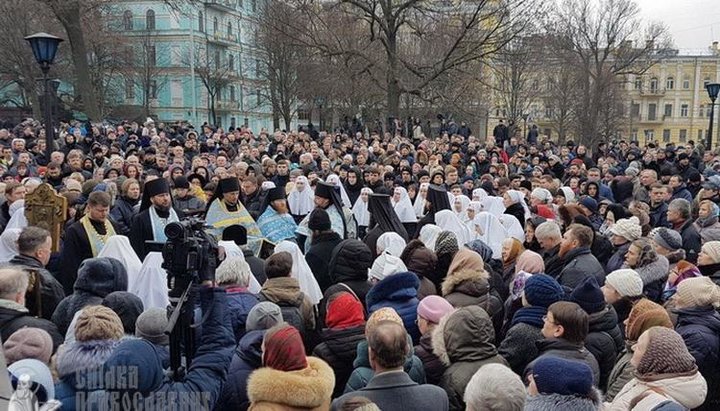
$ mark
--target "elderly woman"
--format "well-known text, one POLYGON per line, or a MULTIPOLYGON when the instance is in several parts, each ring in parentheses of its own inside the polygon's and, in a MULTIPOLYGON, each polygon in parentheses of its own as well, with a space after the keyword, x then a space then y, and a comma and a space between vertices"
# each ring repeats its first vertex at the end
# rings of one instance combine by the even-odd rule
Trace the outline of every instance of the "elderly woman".
POLYGON ((632 242, 625 256, 625 262, 622 268, 630 268, 636 271, 643 281, 643 293, 650 299, 655 302, 661 301, 662 292, 669 273, 669 262, 665 257, 656 253, 652 243, 646 238, 641 238, 632 242))
POLYGON ((522 243, 518 239, 512 238, 506 238, 502 244, 502 255, 503 269, 502 276, 504 285, 508 287, 514 277, 517 259, 524 250, 522 243))
POLYGON ((712 279, 715 284, 720 285, 720 241, 709 241, 703 245, 699 254, 698 253, 697 265, 703 275, 712 279))
POLYGON ((720 222, 718 222, 718 217, 720 214, 720 207, 715 203, 709 200, 704 200, 699 203, 698 217, 693 224, 700 235, 703 242, 720 240, 720 222))
POLYGON ((215 274, 215 279, 219 287, 224 287, 227 297, 227 315, 228 313, 236 341, 237 343, 245 333, 245 326, 249 312, 259 301, 258 297, 250 292, 248 289, 251 274, 251 270, 248 264, 242 256, 228 256, 218 267, 215 274))

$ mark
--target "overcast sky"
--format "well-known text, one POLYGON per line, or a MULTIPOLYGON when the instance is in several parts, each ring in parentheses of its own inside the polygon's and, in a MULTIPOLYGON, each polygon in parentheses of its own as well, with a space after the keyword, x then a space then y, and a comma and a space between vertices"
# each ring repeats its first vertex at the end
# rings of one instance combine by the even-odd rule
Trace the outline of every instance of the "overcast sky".
POLYGON ((676 47, 683 49, 697 49, 709 47, 713 40, 720 41, 720 0, 636 0, 640 6, 643 19, 647 21, 656 20, 663 21, 669 28, 676 47))

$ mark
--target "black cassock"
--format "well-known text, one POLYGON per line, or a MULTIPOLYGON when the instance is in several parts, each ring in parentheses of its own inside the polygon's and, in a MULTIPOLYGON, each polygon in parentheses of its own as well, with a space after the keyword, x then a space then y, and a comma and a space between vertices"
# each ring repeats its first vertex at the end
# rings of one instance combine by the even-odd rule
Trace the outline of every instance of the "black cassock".
MULTIPOLYGON (((81 222, 77 221, 66 228, 61 254, 61 261, 59 274, 57 279, 62 285, 66 295, 72 294, 74 283, 77 277, 77 272, 82 262, 86 259, 93 258, 91 246, 86 232, 81 222)), ((89 220, 99 235, 104 235, 106 232, 104 224, 89 220)), ((114 222, 109 220, 117 234, 118 228, 114 222)))

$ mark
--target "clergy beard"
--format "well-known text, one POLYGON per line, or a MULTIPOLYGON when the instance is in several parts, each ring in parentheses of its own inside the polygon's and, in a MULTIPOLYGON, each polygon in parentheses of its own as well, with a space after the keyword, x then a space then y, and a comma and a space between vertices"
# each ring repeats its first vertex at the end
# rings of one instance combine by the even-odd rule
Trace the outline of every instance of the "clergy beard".
POLYGON ((287 214, 289 211, 286 203, 282 202, 284 203, 282 203, 278 205, 273 205, 272 208, 275 209, 276 212, 280 214, 287 214))
POLYGON ((228 210, 229 211, 234 212, 238 210, 238 206, 237 203, 233 204, 226 202, 228 201, 223 200, 228 210))
POLYGON ((154 206, 156 211, 160 217, 166 218, 169 214, 170 208, 169 206, 155 205, 154 206))

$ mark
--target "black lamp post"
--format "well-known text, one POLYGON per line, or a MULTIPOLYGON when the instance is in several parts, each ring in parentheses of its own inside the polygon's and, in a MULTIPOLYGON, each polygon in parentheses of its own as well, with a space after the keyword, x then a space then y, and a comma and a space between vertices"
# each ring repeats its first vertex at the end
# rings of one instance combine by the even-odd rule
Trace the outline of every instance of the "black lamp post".
POLYGON ((60 43, 64 39, 45 33, 37 33, 24 38, 29 42, 32 49, 34 57, 39 65, 43 74, 44 92, 44 111, 46 146, 46 158, 49 162, 53 147, 54 135, 54 128, 52 122, 51 93, 51 87, 48 75, 50 67, 53 63, 60 43))
POLYGON ((714 113, 714 105, 720 91, 720 83, 710 83, 706 85, 706 87, 711 103, 711 111, 709 121, 709 125, 707 137, 707 146, 706 150, 711 150, 711 146, 713 133, 714 113))

